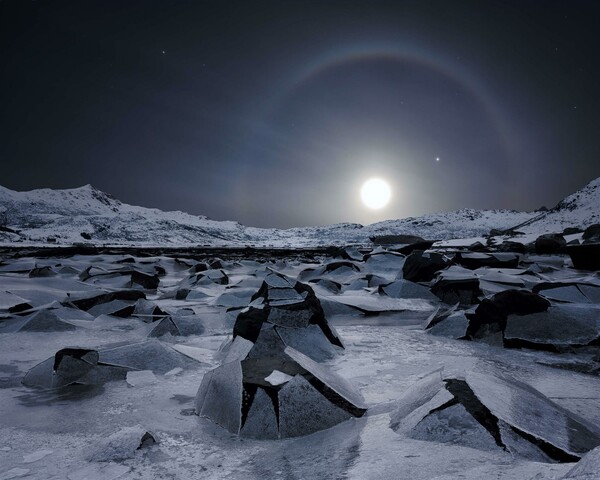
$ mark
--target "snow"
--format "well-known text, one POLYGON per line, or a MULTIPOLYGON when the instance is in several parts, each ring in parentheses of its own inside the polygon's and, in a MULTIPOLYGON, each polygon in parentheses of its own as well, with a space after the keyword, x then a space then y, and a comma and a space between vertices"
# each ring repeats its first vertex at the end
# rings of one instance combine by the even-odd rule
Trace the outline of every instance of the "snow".
POLYGON ((280 385, 287 382, 293 378, 293 377, 277 370, 273 370, 271 374, 264 378, 268 382, 272 385, 280 385))
MULTIPOLYGON (((518 458, 501 449, 485 450, 459 440, 463 432, 472 429, 459 408, 445 413, 444 424, 453 427, 450 443, 424 441, 390 429, 390 415, 415 385, 432 373, 433 383, 440 383, 439 369, 444 366, 444 375, 460 376, 469 371, 496 371, 533 388, 590 424, 600 425, 600 377, 549 367, 550 363, 567 362, 575 355, 527 350, 512 350, 436 336, 421 328, 423 319, 432 309, 431 302, 414 303, 402 297, 386 305, 392 310, 403 307, 402 311, 382 311, 376 317, 341 309, 327 318, 344 342, 345 350, 318 364, 294 354, 326 381, 331 379, 319 366, 334 374, 337 394, 360 401, 348 391, 359 390, 368 414, 307 436, 275 441, 238 437, 206 418, 192 415, 199 386, 212 380, 209 371, 219 366, 226 354, 219 349, 231 333, 236 314, 212 303, 224 286, 214 284, 203 286, 211 295, 193 300, 162 297, 189 274, 173 258, 135 258, 137 263, 158 261, 167 270, 156 292, 147 292, 147 299, 168 312, 189 309, 207 325, 205 333, 145 342, 150 326, 136 318, 117 318, 104 315, 94 319, 77 320, 75 331, 0 333, 0 438, 11 449, 0 448, 0 478, 68 479, 167 478, 205 478, 210 479, 315 478, 447 480, 454 479, 559 479, 572 469, 574 464, 554 464, 518 458), (76 385, 61 393, 25 387, 20 382, 27 371, 68 345, 99 350, 101 359, 130 362, 124 344, 133 345, 144 361, 135 362, 138 369, 153 371, 154 382, 135 388, 122 379, 99 386, 76 385), (160 434, 160 443, 149 448, 128 450, 128 459, 90 463, 90 456, 102 448, 104 440, 137 424, 160 434), (24 458, 51 449, 52 453, 24 466, 24 458), (156 354, 168 359, 165 365, 149 357, 156 354)), ((41 306, 49 299, 64 300, 66 292, 96 291, 96 287, 77 279, 73 271, 48 278, 27 278, 26 261, 6 259, 0 277, 0 291, 10 291, 41 306)), ((564 267, 564 257, 544 257, 544 274, 528 275, 533 283, 571 278, 597 284, 597 275, 580 273, 564 267)), ((81 272, 89 264, 110 269, 122 256, 98 255, 29 261, 55 267, 57 262, 81 272)), ((226 262, 222 269, 235 281, 254 281, 265 272, 265 264, 226 262)), ((338 276, 345 293, 331 296, 331 301, 346 297, 363 303, 379 298, 379 294, 348 288, 356 272, 338 276)), ((291 278, 314 265, 293 258, 266 264, 291 278)), ((225 377, 240 379, 238 356, 246 354, 248 345, 242 343, 230 348, 225 377)), ((478 269, 474 274, 496 280, 507 280, 506 276, 526 277, 523 269, 478 269)), ((385 263, 372 262, 369 272, 379 276, 387 275, 385 263)), ((222 395, 207 399, 206 408, 223 409, 222 395)), ((508 397, 501 388, 490 401, 495 404, 508 397)), ((456 314, 456 332, 464 326, 464 314, 456 314)), ((564 436, 563 427, 548 434, 564 436)), ((237 401, 231 410, 240 411, 237 401)), ((496 410, 505 414, 501 403, 496 410)))

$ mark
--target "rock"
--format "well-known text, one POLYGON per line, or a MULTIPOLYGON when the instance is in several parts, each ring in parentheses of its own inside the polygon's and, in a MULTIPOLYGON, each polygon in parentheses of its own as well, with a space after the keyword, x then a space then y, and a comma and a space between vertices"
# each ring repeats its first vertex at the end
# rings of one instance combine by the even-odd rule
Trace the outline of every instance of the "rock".
POLYGON ((454 262, 468 269, 473 270, 484 267, 495 268, 517 268, 520 260, 520 256, 514 253, 506 253, 500 252, 498 253, 457 253, 454 258, 454 262))
POLYGON ((586 228, 582 236, 583 243, 600 243, 600 224, 593 224, 586 228))
POLYGON ((480 339, 498 334, 502 336, 506 326, 507 319, 509 315, 515 315, 519 316, 542 312, 546 311, 550 306, 550 302, 537 294, 524 290, 509 289, 498 293, 489 299, 484 299, 478 306, 474 313, 468 314, 469 324, 466 337, 472 339, 480 339))
POLYGON ((131 272, 131 285, 135 284, 140 285, 144 288, 148 290, 155 290, 159 287, 160 280, 158 275, 150 275, 142 272, 136 271, 131 272))
POLYGON ((416 235, 404 234, 394 234, 392 235, 386 235, 374 236, 370 238, 374 245, 408 245, 412 244, 426 242, 422 237, 416 235))
POLYGON ((460 270, 456 267, 449 267, 451 268, 441 273, 431 288, 431 292, 441 299, 444 303, 451 304, 459 303, 462 305, 469 305, 478 303, 478 297, 480 293, 479 280, 471 271, 464 269, 460 270))
POLYGON ((571 259, 575 269, 596 271, 600 270, 600 243, 585 243, 581 245, 570 245, 565 248, 571 259))
POLYGON ((559 234, 543 234, 536 239, 535 244, 535 250, 537 254, 554 254, 559 253, 564 250, 566 246, 566 242, 563 236, 559 234))
POLYGON ((475 252, 479 252, 486 249, 487 248, 486 245, 485 245, 479 241, 477 241, 471 244, 467 247, 469 251, 475 252))
POLYGON ((526 249, 525 244, 509 240, 505 240, 495 248, 500 252, 512 252, 521 254, 526 253, 526 249))
MULTIPOLYGON (((562 233, 563 236, 576 234, 584 232, 583 231, 581 228, 577 227, 565 227, 562 233)), ((599 227, 600 227, 600 225, 598 225, 599 227)), ((600 233, 600 228, 599 230, 600 233)))
POLYGON ((407 256, 402 270, 404 279, 416 282, 427 282, 432 280, 438 271, 442 270, 449 266, 450 262, 448 258, 441 254, 433 252, 428 252, 416 251, 407 256))
POLYGON ((436 241, 429 241, 425 240, 425 241, 413 243, 402 247, 397 250, 400 253, 404 255, 409 255, 415 251, 419 250, 421 251, 425 251, 431 248, 436 241))

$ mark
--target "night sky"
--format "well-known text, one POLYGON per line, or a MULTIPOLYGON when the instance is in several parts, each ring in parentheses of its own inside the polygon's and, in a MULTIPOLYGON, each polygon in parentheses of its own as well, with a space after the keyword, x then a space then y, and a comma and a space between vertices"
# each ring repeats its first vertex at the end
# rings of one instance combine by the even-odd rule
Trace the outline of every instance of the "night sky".
POLYGON ((237 221, 247 225, 286 227, 353 221, 363 223, 467 207, 529 210, 552 205, 600 174, 600 1, 495 1, 299 1, 60 1, 0 0, 0 184, 11 189, 70 188, 90 183, 125 202, 237 221), (383 210, 371 211, 360 203, 359 186, 371 176, 386 179, 393 190, 392 202, 383 210))

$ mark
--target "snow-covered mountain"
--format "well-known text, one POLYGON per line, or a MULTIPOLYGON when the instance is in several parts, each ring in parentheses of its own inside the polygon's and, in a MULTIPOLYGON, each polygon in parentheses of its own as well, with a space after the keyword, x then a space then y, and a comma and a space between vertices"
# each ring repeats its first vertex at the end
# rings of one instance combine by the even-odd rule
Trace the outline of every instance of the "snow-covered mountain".
POLYGON ((549 232, 561 232, 568 227, 586 227, 595 223, 600 223, 600 178, 597 178, 578 191, 568 196, 558 203, 554 208, 542 213, 521 225, 517 226, 516 230, 526 233, 549 232))
POLYGON ((49 240, 61 244, 86 243, 114 245, 159 246, 225 246, 312 246, 368 243, 373 235, 410 234, 429 239, 447 239, 480 236, 488 233, 492 228, 507 229, 519 225, 519 230, 527 232, 559 232, 569 226, 583 227, 600 221, 600 177, 562 201, 549 212, 520 212, 509 210, 482 210, 468 209, 386 221, 365 226, 347 223, 326 226, 283 229, 270 229, 247 227, 233 221, 218 221, 177 211, 169 212, 126 204, 88 185, 79 188, 62 190, 42 189, 20 193, 0 186, 0 242, 4 244, 47 244, 49 240))

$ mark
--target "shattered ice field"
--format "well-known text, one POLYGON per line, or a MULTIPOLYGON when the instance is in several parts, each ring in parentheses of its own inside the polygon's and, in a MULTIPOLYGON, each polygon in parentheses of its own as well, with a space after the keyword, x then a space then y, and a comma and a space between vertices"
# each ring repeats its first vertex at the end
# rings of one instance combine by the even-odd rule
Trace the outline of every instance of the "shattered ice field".
MULTIPOLYGON (((518 254, 518 266, 464 268, 456 259, 428 281, 403 281, 403 269, 408 257, 380 248, 374 251, 340 250, 332 256, 299 254, 270 260, 247 258, 189 258, 185 256, 75 255, 64 258, 4 256, 0 268, 0 479, 18 478, 71 480, 131 478, 326 479, 528 479, 593 478, 600 465, 596 449, 579 463, 556 461, 530 446, 518 452, 498 445, 487 432, 463 413, 443 419, 434 408, 424 411, 428 398, 419 398, 411 410, 405 397, 429 379, 506 378, 534 389, 557 409, 557 415, 571 416, 595 433, 600 423, 600 382, 597 346, 548 335, 546 347, 532 348, 530 343, 507 349, 498 330, 473 336, 473 341, 457 339, 455 324, 439 329, 450 318, 442 312, 459 302, 458 312, 474 314, 477 305, 464 302, 471 293, 481 299, 509 289, 547 285, 537 292, 551 308, 578 305, 591 312, 597 305, 596 287, 600 287, 598 274, 573 269, 569 256, 518 254), (253 439, 233 434, 206 417, 196 415, 195 398, 204 376, 223 362, 223 347, 230 340, 236 320, 269 275, 275 274, 311 286, 322 307, 327 321, 338 333, 344 345, 319 362, 348 381, 361 393, 368 408, 366 414, 310 435, 274 440, 253 439), (23 385, 26 373, 67 346, 98 351, 101 362, 116 351, 125 352, 125 369, 105 382, 73 382, 56 389, 23 385), (77 301, 119 291, 140 293, 91 304, 77 301), (400 413, 405 410, 414 416, 420 406, 422 411, 414 429, 400 413), (157 442, 140 443, 145 432, 151 432, 157 442), (547 288, 548 284, 577 287, 560 291, 547 288), (580 298, 581 285, 589 286, 588 295, 580 298), (424 327, 436 322, 439 335, 424 327), (392 428, 394 418, 404 427, 392 428)), ((540 419, 538 435, 552 437, 540 419)), ((600 338, 597 315, 594 332, 600 338)))

